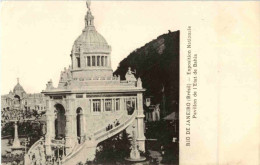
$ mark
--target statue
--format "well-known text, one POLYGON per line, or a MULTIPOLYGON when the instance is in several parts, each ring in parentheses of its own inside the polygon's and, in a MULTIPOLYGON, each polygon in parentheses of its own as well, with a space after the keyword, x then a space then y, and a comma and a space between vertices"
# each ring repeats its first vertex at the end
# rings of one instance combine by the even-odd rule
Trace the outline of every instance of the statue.
POLYGON ((134 162, 144 161, 146 158, 142 156, 140 156, 139 146, 138 145, 136 141, 137 140, 136 133, 135 125, 133 123, 132 129, 133 127, 132 134, 132 141, 131 148, 130 157, 126 158, 125 159, 129 161, 134 162))
POLYGON ((48 83, 46 85, 46 90, 49 90, 54 88, 53 85, 52 80, 51 78, 49 82, 48 80, 48 83))
POLYGON ((142 89, 142 82, 140 76, 137 81, 137 87, 141 87, 142 89))
POLYGON ((127 72, 125 76, 127 81, 136 81, 136 79, 134 75, 135 73, 136 75, 136 71, 134 72, 131 71, 131 67, 129 67, 127 72))
POLYGON ((133 72, 131 71, 131 67, 128 67, 128 71, 127 74, 136 74, 136 69, 135 72, 133 72))
POLYGON ((88 10, 90 10, 91 1, 89 0, 87 0, 86 3, 88 10))

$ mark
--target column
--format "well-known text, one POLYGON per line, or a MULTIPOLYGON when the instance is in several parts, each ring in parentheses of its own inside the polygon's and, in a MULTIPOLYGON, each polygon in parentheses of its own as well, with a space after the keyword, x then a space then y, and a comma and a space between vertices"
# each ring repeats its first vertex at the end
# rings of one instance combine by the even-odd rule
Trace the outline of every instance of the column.
POLYGON ((109 68, 111 64, 111 59, 109 55, 108 57, 108 64, 109 68))
POLYGON ((49 98, 46 102, 46 125, 47 131, 45 137, 46 153, 47 155, 51 155, 52 154, 51 145, 51 140, 55 138, 55 117, 53 101, 50 99, 49 98))
POLYGON ((123 98, 123 113, 127 114, 126 102, 126 98, 123 98))
POLYGON ((101 64, 101 56, 98 57, 100 57, 99 60, 99 66, 103 66, 101 64))
POLYGON ((136 111, 137 109, 137 98, 134 98, 135 108, 136 111))
POLYGON ((95 56, 95 66, 97 66, 97 56, 95 56))
POLYGON ((85 100, 87 101, 87 104, 86 109, 83 109, 83 113, 84 119, 83 119, 85 124, 84 125, 85 135, 87 139, 85 140, 89 140, 88 136, 89 137, 90 135, 90 123, 91 119, 90 121, 91 115, 90 104, 90 102, 91 104, 90 99, 85 100))
POLYGON ((136 115, 137 125, 136 129, 137 133, 137 140, 139 147, 139 148, 141 151, 145 151, 145 144, 144 127, 144 117, 145 117, 143 113, 143 97, 142 93, 138 93, 137 96, 137 117, 136 115))
POLYGON ((100 104, 101 108, 101 113, 104 112, 104 99, 101 99, 101 106, 100 104))
POLYGON ((124 108, 124 98, 120 98, 120 111, 123 112, 124 108))
POLYGON ((90 56, 90 68, 92 65, 92 56, 90 56))
POLYGON ((83 109, 80 115, 80 134, 81 138, 80 136, 81 140, 81 144, 84 140, 85 142, 85 115, 83 111, 83 109))
POLYGON ((72 67, 74 70, 77 66, 76 63, 76 59, 75 55, 72 55, 71 60, 72 58, 72 67))
POLYGON ((93 111, 93 102, 91 98, 89 102, 90 102, 90 113, 94 112, 93 111))
POLYGON ((115 112, 115 107, 114 106, 115 104, 114 103, 115 99, 113 97, 111 101, 112 101, 112 108, 111 112, 115 112))

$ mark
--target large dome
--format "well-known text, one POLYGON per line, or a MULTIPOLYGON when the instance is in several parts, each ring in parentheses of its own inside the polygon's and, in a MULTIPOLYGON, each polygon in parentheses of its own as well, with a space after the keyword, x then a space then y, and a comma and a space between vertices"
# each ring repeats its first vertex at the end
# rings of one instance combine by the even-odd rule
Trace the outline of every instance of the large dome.
POLYGON ((108 45, 104 37, 96 31, 95 27, 90 27, 92 28, 87 28, 83 30, 82 34, 76 39, 75 44, 83 45, 100 46, 106 46, 108 45))
POLYGON ((82 34, 76 39, 74 43, 73 48, 76 52, 80 52, 82 50, 85 52, 110 52, 110 47, 105 39, 102 35, 98 33, 94 25, 94 18, 92 14, 91 13, 90 9, 89 9, 85 17, 85 27, 83 30, 82 34))
POLYGON ((72 65, 71 69, 72 73, 72 77, 76 79, 90 79, 96 77, 112 77, 113 72, 111 66, 111 58, 110 54, 111 52, 111 48, 108 44, 104 37, 97 31, 94 25, 94 17, 91 12, 89 4, 87 4, 88 10, 85 16, 85 26, 82 32, 78 38, 74 42, 70 56, 71 56, 72 65))

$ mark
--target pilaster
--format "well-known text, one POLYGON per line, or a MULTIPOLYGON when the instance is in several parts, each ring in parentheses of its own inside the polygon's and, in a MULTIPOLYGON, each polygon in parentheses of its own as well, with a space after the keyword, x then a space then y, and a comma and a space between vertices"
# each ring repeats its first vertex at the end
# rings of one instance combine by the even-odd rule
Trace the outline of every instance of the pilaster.
POLYGON ((143 113, 144 113, 143 110, 143 97, 142 93, 138 93, 137 96, 137 114, 136 119, 137 125, 136 130, 137 128, 137 142, 139 146, 139 148, 141 151, 145 151, 145 144, 144 127, 144 117, 145 117, 143 113))
POLYGON ((81 138, 80 136, 82 142, 83 141, 85 140, 85 124, 86 126, 85 121, 86 121, 85 117, 85 113, 82 109, 82 113, 80 115, 80 134, 81 138))
POLYGON ((68 98, 67 100, 66 98, 66 114, 65 112, 66 118, 66 137, 65 135, 66 143, 66 149, 69 150, 74 146, 77 141, 77 134, 75 137, 75 127, 76 119, 75 121, 76 115, 76 111, 77 110, 73 111, 74 105, 75 100, 73 99, 68 98))
POLYGON ((55 138, 55 118, 54 107, 53 100, 51 99, 47 99, 46 104, 46 123, 47 131, 45 137, 46 153, 47 155, 51 155, 52 154, 51 145, 51 140, 55 138))

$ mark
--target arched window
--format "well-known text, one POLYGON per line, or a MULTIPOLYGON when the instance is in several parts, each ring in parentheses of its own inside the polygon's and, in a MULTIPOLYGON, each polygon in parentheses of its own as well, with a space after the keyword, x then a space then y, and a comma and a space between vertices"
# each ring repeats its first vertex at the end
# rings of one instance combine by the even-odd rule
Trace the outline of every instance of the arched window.
POLYGON ((76 111, 77 115, 76 119, 77 119, 76 123, 77 127, 77 136, 79 139, 79 143, 81 143, 81 136, 83 136, 83 132, 82 131, 83 127, 83 123, 81 123, 82 121, 82 116, 83 118, 82 114, 82 110, 79 106, 76 111))
POLYGON ((77 57, 77 64, 78 68, 82 67, 80 65, 80 59, 81 58, 77 57))
POLYGON ((63 106, 64 105, 58 104, 57 104, 53 107, 55 107, 57 113, 57 117, 55 121, 55 131, 56 139, 60 139, 65 137, 65 131, 66 121, 65 110, 63 106))

